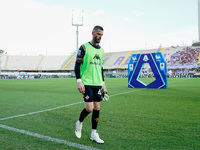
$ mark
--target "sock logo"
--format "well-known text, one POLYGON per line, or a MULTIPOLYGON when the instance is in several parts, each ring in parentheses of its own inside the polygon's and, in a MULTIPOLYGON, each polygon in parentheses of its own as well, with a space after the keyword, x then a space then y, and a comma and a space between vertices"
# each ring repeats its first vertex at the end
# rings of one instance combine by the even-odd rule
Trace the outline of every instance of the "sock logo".
POLYGON ((99 118, 97 118, 93 120, 97 121, 95 122, 98 122, 99 118))

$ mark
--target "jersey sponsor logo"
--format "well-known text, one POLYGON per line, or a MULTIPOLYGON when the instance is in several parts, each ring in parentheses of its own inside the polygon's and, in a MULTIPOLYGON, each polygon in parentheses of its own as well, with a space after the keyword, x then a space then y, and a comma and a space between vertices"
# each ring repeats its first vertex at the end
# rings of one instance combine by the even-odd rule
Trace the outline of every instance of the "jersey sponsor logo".
MULTIPOLYGON (((100 56, 97 54, 95 54, 95 57, 94 55, 93 59, 100 60, 101 60, 100 56)), ((101 63, 97 62, 90 62, 91 65, 101 65, 101 63)))
POLYGON ((94 62, 90 62, 91 65, 101 65, 101 63, 94 62))
POLYGON ((94 59, 101 60, 99 55, 98 54, 94 54, 96 55, 92 58, 94 59))

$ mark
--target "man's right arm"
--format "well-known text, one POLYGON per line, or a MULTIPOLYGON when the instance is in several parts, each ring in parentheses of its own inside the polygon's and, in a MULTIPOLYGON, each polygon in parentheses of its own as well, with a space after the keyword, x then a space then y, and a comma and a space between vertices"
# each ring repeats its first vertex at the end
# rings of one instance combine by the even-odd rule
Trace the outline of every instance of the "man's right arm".
POLYGON ((82 45, 79 49, 76 60, 75 67, 75 73, 77 81, 77 87, 79 91, 79 92, 84 94, 85 92, 85 88, 81 80, 81 72, 80 74, 81 70, 80 72, 80 67, 83 62, 83 58, 85 54, 85 47, 82 45))

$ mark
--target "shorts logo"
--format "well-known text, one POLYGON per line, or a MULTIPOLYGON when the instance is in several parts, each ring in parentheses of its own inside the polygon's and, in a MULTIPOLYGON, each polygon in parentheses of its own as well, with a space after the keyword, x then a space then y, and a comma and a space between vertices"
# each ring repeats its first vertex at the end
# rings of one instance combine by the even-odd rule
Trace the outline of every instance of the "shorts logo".
POLYGON ((89 98, 88 94, 86 97, 85 95, 85 99, 88 100, 89 98))

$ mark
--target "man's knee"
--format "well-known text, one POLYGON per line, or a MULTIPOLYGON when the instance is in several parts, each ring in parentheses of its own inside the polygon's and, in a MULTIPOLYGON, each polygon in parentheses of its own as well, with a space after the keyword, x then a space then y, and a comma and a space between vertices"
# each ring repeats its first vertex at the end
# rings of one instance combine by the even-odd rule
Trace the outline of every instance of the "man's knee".
POLYGON ((87 103, 86 102, 85 107, 88 112, 92 112, 94 108, 92 103, 87 103))
POLYGON ((94 105, 94 110, 100 110, 100 102, 95 102, 94 105))
POLYGON ((93 107, 86 107, 87 112, 92 112, 93 111, 93 107))

